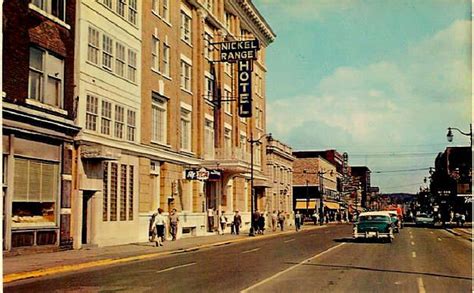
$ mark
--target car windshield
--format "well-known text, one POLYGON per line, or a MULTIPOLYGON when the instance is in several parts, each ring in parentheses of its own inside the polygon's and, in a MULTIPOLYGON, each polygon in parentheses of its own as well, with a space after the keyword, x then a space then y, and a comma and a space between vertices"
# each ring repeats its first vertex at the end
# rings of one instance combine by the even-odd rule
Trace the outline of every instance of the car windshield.
POLYGON ((387 218, 389 217, 382 215, 368 215, 366 216, 360 216, 359 221, 363 222, 364 221, 387 221, 387 218))

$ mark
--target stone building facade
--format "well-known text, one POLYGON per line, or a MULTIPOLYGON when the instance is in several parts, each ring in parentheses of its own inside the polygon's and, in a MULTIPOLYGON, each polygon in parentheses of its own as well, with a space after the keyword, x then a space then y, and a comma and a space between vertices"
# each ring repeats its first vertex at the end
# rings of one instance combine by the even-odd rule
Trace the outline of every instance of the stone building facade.
POLYGON ((295 159, 292 153, 292 148, 289 146, 277 140, 268 137, 266 151, 267 161, 267 173, 270 180, 270 187, 266 192, 265 202, 263 199, 261 205, 267 212, 282 211, 289 213, 294 210, 293 205, 293 162, 295 159))

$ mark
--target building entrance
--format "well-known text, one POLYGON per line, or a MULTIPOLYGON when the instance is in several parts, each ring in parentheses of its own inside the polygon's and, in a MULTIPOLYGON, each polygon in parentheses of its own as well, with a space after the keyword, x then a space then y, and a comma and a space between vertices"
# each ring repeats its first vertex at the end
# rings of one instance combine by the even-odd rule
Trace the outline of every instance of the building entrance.
POLYGON ((82 215, 82 244, 90 244, 91 234, 90 236, 92 219, 91 206, 92 198, 95 192, 91 191, 83 191, 82 215))

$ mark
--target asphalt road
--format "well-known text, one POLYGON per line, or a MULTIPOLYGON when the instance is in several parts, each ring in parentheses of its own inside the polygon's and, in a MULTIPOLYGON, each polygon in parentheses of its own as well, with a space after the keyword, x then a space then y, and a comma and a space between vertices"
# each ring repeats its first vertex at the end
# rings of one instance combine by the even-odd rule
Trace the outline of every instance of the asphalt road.
POLYGON ((4 288, 6 292, 63 292, 67 291, 84 292, 108 291, 113 292, 237 292, 241 291, 258 292, 471 292, 471 242, 441 230, 411 227, 403 229, 392 244, 386 243, 366 243, 352 242, 350 238, 352 227, 348 225, 337 225, 269 238, 257 238, 253 241, 242 242, 154 259, 40 279, 22 281, 11 284, 4 288))

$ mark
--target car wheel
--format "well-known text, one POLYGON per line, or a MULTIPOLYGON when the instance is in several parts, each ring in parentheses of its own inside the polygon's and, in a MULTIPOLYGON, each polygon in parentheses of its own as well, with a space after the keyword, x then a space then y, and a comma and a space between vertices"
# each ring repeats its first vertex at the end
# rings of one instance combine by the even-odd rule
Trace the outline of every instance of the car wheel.
POLYGON ((393 238, 389 236, 387 240, 388 243, 392 243, 393 242, 393 238))

